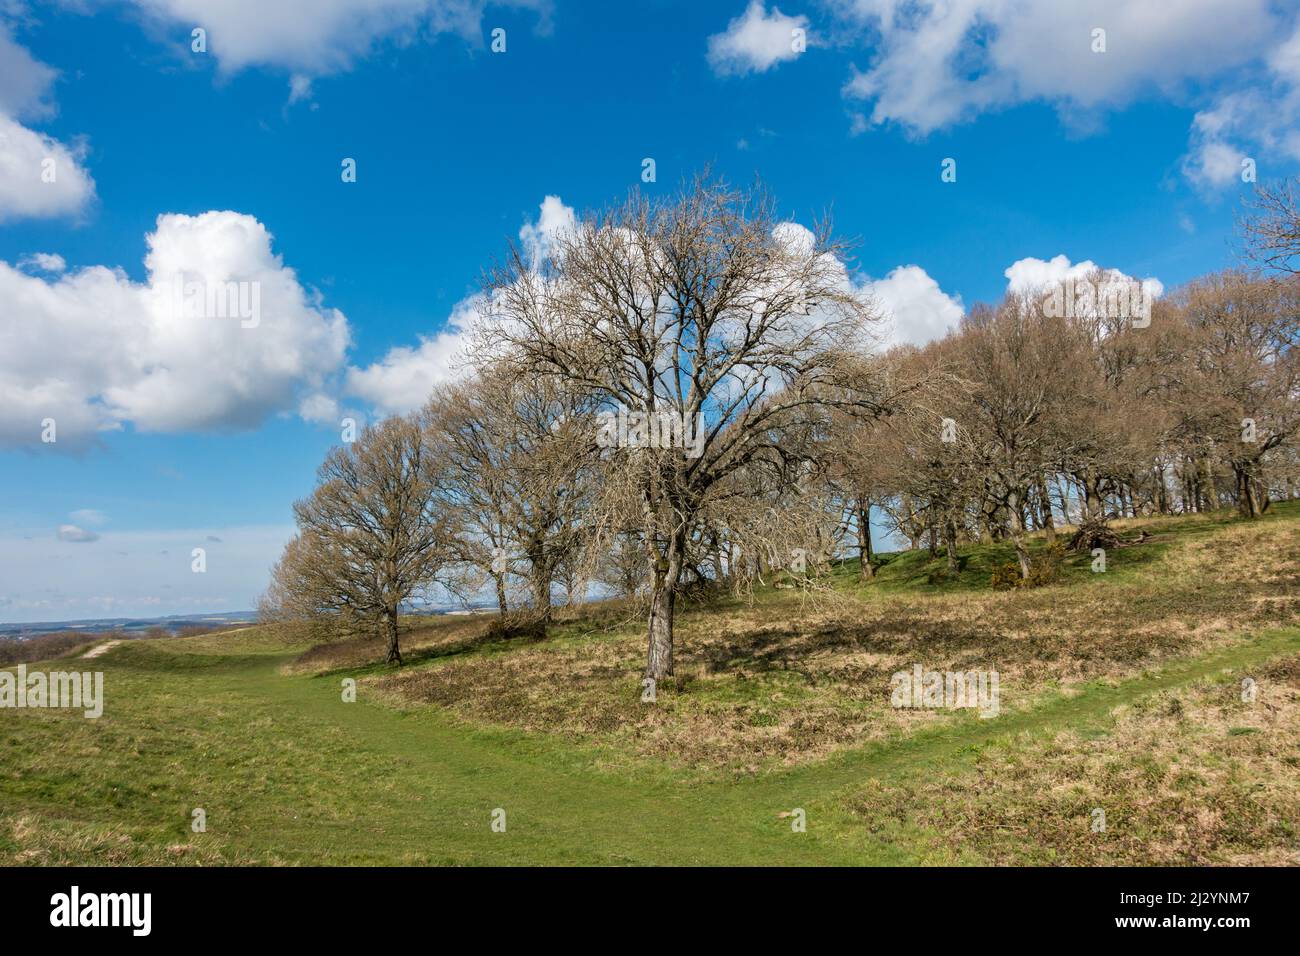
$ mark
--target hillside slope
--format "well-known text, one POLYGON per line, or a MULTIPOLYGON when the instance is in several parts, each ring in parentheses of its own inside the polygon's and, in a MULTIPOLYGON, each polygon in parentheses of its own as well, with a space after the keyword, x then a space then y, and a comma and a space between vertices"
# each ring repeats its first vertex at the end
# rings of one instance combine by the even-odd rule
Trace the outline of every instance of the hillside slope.
POLYGON ((1285 504, 1251 525, 1222 515, 1141 522, 1154 537, 1113 555, 1103 576, 1076 558, 1059 586, 1000 594, 984 587, 998 549, 966 548, 963 574, 949 581, 921 554, 889 556, 873 584, 861 585, 846 567, 835 593, 812 600, 785 590, 686 610, 681 619, 678 676, 653 705, 640 703, 641 625, 616 606, 593 607, 560 622, 546 642, 483 643, 484 620, 464 616, 427 623, 407 635, 412 664, 392 673, 376 663, 383 651, 367 640, 309 649, 294 631, 270 626, 206 637, 125 642, 89 662, 49 662, 48 669, 103 669, 107 702, 99 721, 56 710, 0 710, 5 772, 0 777, 0 861, 11 863, 980 863, 1300 863, 1300 759, 1300 509, 1285 504), (917 665, 936 670, 997 670, 1000 680, 1000 714, 983 720, 969 710, 901 710, 890 706, 891 674, 917 665), (358 680, 356 703, 341 699, 348 678, 358 680), (506 813, 506 833, 489 828, 497 808, 506 813), (206 812, 206 833, 190 829, 197 808, 206 812), (791 829, 795 808, 806 813, 806 833, 791 829), (1241 699, 1246 676, 1256 684, 1254 703, 1241 699), (1093 832, 1099 808, 1107 829, 1093 832))

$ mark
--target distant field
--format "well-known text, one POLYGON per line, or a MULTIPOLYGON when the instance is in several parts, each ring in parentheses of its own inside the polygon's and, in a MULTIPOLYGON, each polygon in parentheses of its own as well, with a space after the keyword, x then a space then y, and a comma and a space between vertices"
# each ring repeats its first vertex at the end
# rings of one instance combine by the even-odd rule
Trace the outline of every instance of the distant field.
POLYGON ((62 711, 0 710, 0 862, 25 864, 196 863, 303 863, 1298 864, 1300 853, 1300 504, 1292 501, 1252 523, 1224 514, 1120 522, 1126 536, 1148 531, 1145 542, 1111 552, 1105 574, 1092 573, 1088 555, 1071 558, 1059 585, 998 593, 987 587, 992 567, 1010 559, 1010 546, 964 546, 962 571, 951 579, 924 551, 885 556, 875 582, 861 584, 852 563, 838 569, 831 591, 811 597, 783 589, 685 610, 680 620, 677 674, 653 704, 641 703, 644 625, 613 603, 563 615, 545 641, 486 642, 482 617, 416 619, 403 639, 408 665, 390 671, 378 642, 357 639, 315 647, 293 628, 262 626, 207 636, 125 642, 82 664, 70 656, 42 667, 104 670, 106 705, 99 721, 62 711), (940 671, 998 671, 1000 714, 891 707, 891 675, 917 665, 940 671), (356 703, 341 700, 347 678, 357 680, 356 703), (206 812, 206 833, 190 830, 197 808, 206 812), (497 808, 506 811, 505 833, 489 827, 497 808), (1242 699, 1245 678, 1253 680, 1255 700, 1242 699))
POLYGON ((253 623, 256 619, 255 611, 220 613, 140 619, 127 618, 96 619, 58 622, 19 623, 0 623, 0 640, 11 639, 25 639, 48 634, 80 632, 90 635, 112 632, 120 632, 134 635, 153 630, 164 630, 175 632, 195 628, 211 628, 243 623, 253 623))

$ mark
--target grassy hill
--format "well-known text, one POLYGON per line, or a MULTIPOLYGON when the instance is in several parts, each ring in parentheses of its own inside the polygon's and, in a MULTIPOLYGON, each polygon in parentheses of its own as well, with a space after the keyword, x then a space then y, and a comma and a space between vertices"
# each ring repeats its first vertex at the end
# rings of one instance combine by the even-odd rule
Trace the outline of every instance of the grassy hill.
POLYGON ((123 642, 90 662, 68 657, 43 667, 104 670, 106 704, 99 721, 56 710, 0 710, 0 863, 778 863, 782 864, 1049 863, 1300 863, 1300 503, 1287 503, 1251 524, 1225 514, 1123 522, 1125 535, 1150 534, 1143 543, 1110 552, 1105 574, 1092 573, 1089 556, 1070 557, 1058 585, 998 593, 987 587, 992 568, 1013 558, 1007 545, 964 546, 957 576, 923 552, 884 555, 876 580, 862 584, 852 563, 835 570, 834 587, 817 595, 779 589, 684 609, 679 620, 677 675, 652 704, 641 703, 644 624, 628 609, 609 603, 562 616, 545 641, 487 641, 484 617, 419 618, 404 637, 409 665, 387 670, 379 642, 357 639, 315 647, 296 629, 263 625, 209 636, 123 642), (890 706, 890 676, 915 664, 934 670, 997 670, 1001 713, 985 720, 968 710, 909 710, 890 706), (206 811, 206 833, 190 830, 195 808, 206 811), (357 681, 356 703, 342 700, 344 679, 357 681), (1255 680, 1256 702, 1241 700, 1245 677, 1255 680), (498 807, 506 813, 505 833, 489 827, 498 807), (796 807, 806 814, 806 833, 792 830, 796 807), (1093 832, 1099 808, 1107 828, 1093 832))

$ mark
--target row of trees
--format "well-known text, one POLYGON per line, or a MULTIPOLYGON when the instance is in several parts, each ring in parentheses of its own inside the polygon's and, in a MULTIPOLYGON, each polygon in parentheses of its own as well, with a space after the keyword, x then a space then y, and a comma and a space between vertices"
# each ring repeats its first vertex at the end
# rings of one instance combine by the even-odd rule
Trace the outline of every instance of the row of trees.
POLYGON ((956 563, 962 541, 1010 539, 1025 579, 1031 572, 1026 535, 1068 524, 1102 529, 1108 517, 1237 506, 1249 518, 1297 491, 1300 378, 1296 282, 1289 275, 1227 271, 1194 282, 1145 308, 1136 288, 1114 272, 1075 277, 1070 287, 1011 294, 995 305, 974 307, 950 335, 921 348, 873 349, 878 312, 845 268, 847 251, 824 224, 813 231, 782 221, 761 188, 738 191, 702 178, 668 201, 636 195, 557 236, 539 257, 515 249, 488 275, 467 378, 436 391, 419 414, 382 421, 327 456, 315 492, 295 507, 300 531, 276 567, 264 607, 273 613, 381 627, 393 662, 400 662, 397 613, 432 587, 466 596, 494 591, 501 614, 522 611, 544 625, 557 590, 582 601, 593 584, 642 600, 647 614, 647 677, 673 674, 673 613, 687 590, 745 589, 777 572, 807 579, 838 556, 858 550, 864 578, 873 575, 872 523, 956 563))
MULTIPOLYGON (((1024 575, 1030 575, 1025 533, 1040 528, 1053 537, 1056 523, 1095 524, 1113 516, 1209 510, 1234 502, 1246 518, 1258 517, 1273 498, 1294 496, 1298 476, 1295 439, 1300 428, 1300 363, 1293 348, 1300 325, 1300 289, 1293 280, 1229 271, 1201 278, 1154 304, 1151 316, 1050 315, 1041 292, 1008 295, 998 306, 973 308, 955 333, 894 361, 947 371, 951 387, 940 404, 950 421, 947 435, 934 428, 930 409, 907 428, 892 422, 875 425, 873 448, 883 451, 855 470, 859 514, 879 502, 891 524, 912 542, 944 540, 952 563, 959 538, 1011 539, 1024 575)), ((1120 279, 1097 273, 1074 280, 1101 288, 1120 279)))

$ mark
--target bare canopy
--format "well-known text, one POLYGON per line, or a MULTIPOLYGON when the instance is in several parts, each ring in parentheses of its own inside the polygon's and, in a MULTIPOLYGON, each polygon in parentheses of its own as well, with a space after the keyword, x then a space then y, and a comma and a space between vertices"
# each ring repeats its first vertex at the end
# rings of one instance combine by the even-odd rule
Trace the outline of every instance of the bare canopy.
POLYGON ((689 548, 710 522, 723 525, 728 485, 744 472, 746 486, 780 490, 796 480, 809 419, 833 404, 870 404, 840 387, 866 341, 874 314, 869 301, 851 281, 843 263, 843 245, 832 241, 825 225, 813 232, 780 219, 768 195, 700 178, 669 199, 652 201, 636 191, 623 203, 583 219, 573 231, 557 236, 540 262, 528 259, 516 248, 488 280, 491 319, 483 329, 479 348, 512 363, 520 375, 558 376, 590 392, 598 405, 609 470, 605 503, 640 523, 649 589, 647 676, 657 679, 673 673, 673 616, 689 548))
POLYGON ((310 496, 293 506, 300 534, 288 545, 273 575, 271 594, 285 595, 299 611, 336 614, 375 625, 387 642, 387 662, 401 663, 397 617, 402 604, 431 583, 448 559, 449 517, 435 508, 432 491, 437 482, 437 461, 431 456, 421 423, 414 417, 392 417, 363 430, 354 442, 332 449, 318 471, 318 485, 310 496))

